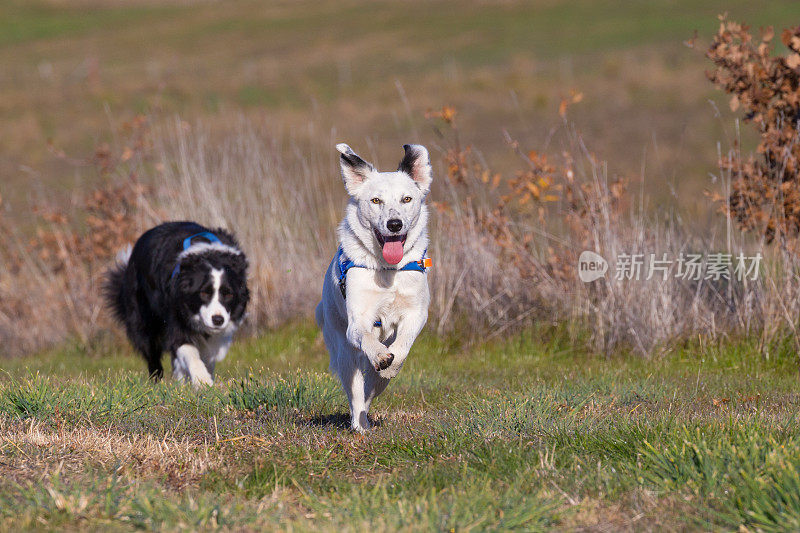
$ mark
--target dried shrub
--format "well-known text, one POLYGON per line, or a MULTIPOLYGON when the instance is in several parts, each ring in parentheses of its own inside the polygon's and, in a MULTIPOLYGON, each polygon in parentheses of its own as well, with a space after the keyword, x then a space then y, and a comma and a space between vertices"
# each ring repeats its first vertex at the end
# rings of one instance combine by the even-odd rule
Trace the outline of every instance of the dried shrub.
POLYGON ((99 287, 104 270, 117 254, 135 239, 154 214, 149 206, 153 196, 152 188, 140 184, 138 174, 149 155, 148 126, 143 117, 137 117, 120 128, 124 144, 113 149, 106 144, 99 146, 91 157, 85 160, 70 159, 62 152, 51 147, 54 154, 81 169, 96 172, 100 185, 81 196, 71 205, 41 205, 34 208, 39 220, 31 235, 0 216, 0 262, 4 267, 0 274, 0 353, 13 354, 38 350, 73 336, 87 344, 108 325, 103 318, 99 287))
MULTIPOLYGON (((488 331, 494 336, 534 319, 549 321, 573 318, 576 312, 577 259, 582 249, 597 249, 598 228, 608 228, 610 219, 615 230, 627 197, 625 183, 620 179, 609 184, 604 175, 576 171, 574 153, 587 160, 593 170, 600 166, 594 157, 580 151, 581 144, 578 135, 567 135, 569 146, 554 158, 534 150, 522 150, 519 143, 506 134, 507 143, 521 163, 521 168, 507 176, 494 172, 484 166, 471 147, 460 142, 455 110, 447 107, 440 112, 427 114, 428 118, 442 119, 444 130, 438 130, 447 143, 445 151, 447 190, 451 191, 451 197, 436 203, 438 222, 448 237, 460 244, 449 247, 446 255, 455 255, 454 264, 445 269, 452 281, 444 287, 448 296, 439 319, 439 332, 453 327, 452 314, 462 317, 474 331, 488 331)), ((574 93, 570 100, 559 107, 564 114, 568 104, 578 103, 581 99, 574 93)))
POLYGON ((779 344, 800 317, 800 286, 793 263, 784 255, 773 256, 759 279, 692 279, 681 277, 673 263, 665 277, 620 278, 616 274, 618 258, 656 254, 676 259, 689 251, 728 251, 733 257, 745 252, 743 241, 728 233, 722 240, 705 235, 679 216, 651 216, 641 206, 633 208, 625 179, 607 177, 607 166, 588 150, 579 134, 566 126, 560 139, 564 147, 554 156, 524 149, 507 135, 508 143, 521 162, 521 169, 508 175, 500 175, 484 167, 472 148, 459 142, 455 112, 449 112, 445 130, 452 140, 445 149, 447 198, 438 202, 435 235, 447 235, 446 245, 438 244, 445 268, 435 269, 434 300, 436 308, 432 315, 443 333, 462 323, 452 319, 460 316, 474 332, 492 337, 533 320, 577 326, 577 333, 588 332, 591 345, 602 353, 612 353, 624 346, 646 356, 669 348, 682 339, 702 337, 714 339, 733 334, 756 334, 760 338, 762 353, 768 354, 772 346, 779 344), (577 274, 578 257, 583 250, 596 251, 609 261, 608 275, 591 283, 582 283, 577 274))
POLYGON ((526 279, 526 273, 531 271, 527 264, 530 255, 523 253, 526 244, 518 242, 509 220, 500 205, 511 201, 504 194, 505 183, 502 176, 484 167, 470 145, 461 144, 456 111, 450 107, 425 114, 445 143, 443 159, 445 173, 440 177, 445 183, 439 184, 437 200, 432 203, 435 210, 433 235, 447 235, 445 239, 434 239, 432 244, 436 267, 431 272, 432 293, 434 297, 431 315, 440 334, 465 323, 474 331, 492 331, 497 335, 510 324, 532 315, 534 310, 541 307, 537 295, 523 287, 532 281, 526 279))
POLYGON ((721 168, 730 170, 734 178, 728 199, 717 196, 713 199, 723 203, 722 210, 745 230, 754 230, 763 234, 769 242, 776 240, 793 247, 792 243, 800 234, 800 145, 797 140, 800 129, 800 26, 782 32, 781 41, 788 49, 787 54, 776 54, 773 42, 775 35, 773 28, 769 27, 762 31, 759 39, 750 34, 748 26, 729 20, 722 15, 720 27, 706 54, 716 67, 707 75, 712 82, 730 95, 730 109, 744 111, 743 120, 753 126, 760 137, 755 155, 742 156, 738 146, 720 161, 721 168))
POLYGON ((71 264, 87 265, 104 264, 134 240, 140 228, 139 204, 142 199, 152 194, 152 188, 142 185, 134 177, 121 184, 109 183, 88 193, 70 212, 63 208, 52 207, 40 211, 41 224, 36 228, 36 236, 29 241, 30 248, 42 263, 55 273, 60 273, 71 264))

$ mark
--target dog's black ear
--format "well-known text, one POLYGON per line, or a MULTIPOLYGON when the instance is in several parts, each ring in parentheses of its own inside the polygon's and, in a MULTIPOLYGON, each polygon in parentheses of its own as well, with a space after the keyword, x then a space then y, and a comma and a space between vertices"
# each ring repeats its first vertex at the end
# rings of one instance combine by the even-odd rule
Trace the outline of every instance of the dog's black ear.
POLYGON ((408 145, 404 145, 405 155, 397 170, 407 173, 424 193, 428 195, 432 181, 432 173, 431 166, 427 149, 421 145, 408 145))
POLYGON ((177 279, 177 286, 180 292, 187 293, 196 292, 200 287, 203 281, 203 276, 196 275, 201 269, 201 265, 205 262, 202 257, 195 255, 189 255, 181 259, 180 263, 180 267, 177 279))
POLYGON ((243 253, 242 254, 234 255, 230 256, 229 268, 239 277, 243 280, 246 280, 247 276, 248 263, 246 258, 243 253))
POLYGON ((341 143, 336 145, 336 149, 340 152, 340 163, 342 176, 346 190, 350 196, 356 196, 360 188, 371 176, 375 171, 373 165, 365 161, 360 157, 346 144, 341 143))

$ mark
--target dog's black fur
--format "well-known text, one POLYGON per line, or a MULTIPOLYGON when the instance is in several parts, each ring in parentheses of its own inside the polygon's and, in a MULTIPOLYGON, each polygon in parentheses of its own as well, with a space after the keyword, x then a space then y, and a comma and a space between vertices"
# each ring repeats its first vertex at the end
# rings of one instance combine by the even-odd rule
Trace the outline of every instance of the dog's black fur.
POLYGON ((213 334, 192 318, 209 299, 210 270, 214 268, 224 271, 220 293, 225 290, 228 301, 222 302, 228 312, 234 328, 241 323, 249 298, 247 283, 247 260, 234 236, 222 228, 209 229, 193 222, 166 222, 145 232, 135 243, 128 261, 109 270, 104 289, 107 304, 118 321, 124 325, 129 339, 147 362, 150 376, 156 380, 163 378, 162 353, 168 349, 175 359, 177 348, 183 344, 196 345, 213 334), (211 249, 184 257, 180 262, 179 270, 173 275, 186 238, 202 232, 211 232, 225 245, 238 250, 240 254, 211 249))

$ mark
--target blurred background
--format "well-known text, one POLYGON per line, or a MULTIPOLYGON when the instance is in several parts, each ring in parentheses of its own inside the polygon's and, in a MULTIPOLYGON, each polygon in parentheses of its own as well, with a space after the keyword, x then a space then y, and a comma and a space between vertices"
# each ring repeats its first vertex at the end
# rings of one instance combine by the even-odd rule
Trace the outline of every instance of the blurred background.
MULTIPOLYGON (((335 229, 345 202, 334 145, 344 141, 383 170, 395 169, 405 143, 422 143, 430 149, 436 177, 433 193, 434 300, 430 326, 440 335, 460 330, 496 336, 534 322, 574 324, 601 351, 627 346, 644 355, 691 335, 757 331, 763 339, 784 338, 800 315, 800 288, 792 261, 774 263, 781 276, 750 285, 666 282, 582 285, 574 274, 577 255, 585 248, 602 253, 668 253, 761 250, 764 243, 737 235, 711 199, 726 199, 732 170, 720 168, 720 158, 731 151, 753 152, 760 138, 753 127, 739 127, 743 112, 707 78, 714 65, 705 55, 712 42, 731 32, 720 28, 720 15, 748 24, 755 35, 773 25, 777 34, 800 21, 800 6, 794 1, 707 0, 565 1, 303 1, 5 0, 0 7, 0 353, 24 354, 74 338, 92 354, 120 338, 108 321, 99 297, 103 273, 119 250, 156 222, 183 217, 234 229, 251 257, 254 299, 251 311, 251 332, 309 318, 320 293, 319 279, 336 247, 335 229)), ((788 50, 775 38, 775 55, 788 50)))
POLYGON ((434 146, 441 141, 423 116, 427 110, 450 106, 458 110, 462 141, 472 145, 493 169, 506 170, 512 166, 503 130, 526 145, 543 151, 561 120, 557 112, 561 99, 581 93, 569 117, 614 174, 646 178, 644 186, 657 194, 659 202, 675 196, 685 208, 702 213, 706 204, 698 193, 709 185, 709 173, 716 169, 717 143, 732 133, 733 123, 725 98, 706 79, 704 71, 711 67, 701 51, 684 46, 696 30, 707 41, 718 25, 717 15, 724 12, 755 27, 777 24, 800 17, 797 2, 650 0, 619 2, 601 0, 512 2, 508 1, 315 2, 94 0, 14 0, 0 3, 0 167, 4 208, 25 217, 30 198, 65 196, 91 175, 70 164, 70 159, 86 158, 124 122, 141 113, 161 120, 177 114, 190 124, 200 119, 213 138, 244 116, 263 123, 278 137, 333 152, 333 141, 345 141, 385 167, 395 165, 401 145, 411 140, 434 146))

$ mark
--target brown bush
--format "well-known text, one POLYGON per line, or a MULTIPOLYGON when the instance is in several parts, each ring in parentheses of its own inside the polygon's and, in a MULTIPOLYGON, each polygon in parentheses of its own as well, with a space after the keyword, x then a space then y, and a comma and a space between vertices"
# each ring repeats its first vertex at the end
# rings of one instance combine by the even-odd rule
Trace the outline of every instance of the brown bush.
POLYGON ((95 172, 101 184, 80 196, 70 205, 61 204, 39 205, 33 211, 39 216, 34 230, 23 230, 0 215, 0 263, 4 267, 0 272, 0 354, 15 354, 39 350, 73 336, 88 347, 94 337, 108 325, 103 312, 99 289, 104 271, 118 252, 134 241, 141 229, 154 218, 148 203, 154 199, 152 187, 142 185, 137 178, 143 164, 150 155, 147 123, 141 116, 123 125, 119 135, 125 140, 120 146, 100 145, 89 159, 82 160, 72 159, 53 147, 53 153, 84 171, 95 172))
POLYGON ((151 188, 138 183, 134 177, 120 184, 109 183, 90 192, 69 212, 63 208, 51 208, 40 211, 41 224, 36 228, 36 236, 29 241, 30 248, 53 273, 60 273, 72 263, 84 265, 103 264, 135 239, 139 228, 139 205, 140 199, 152 194, 151 188))
POLYGON ((782 32, 781 41, 789 49, 785 55, 776 54, 773 40, 775 35, 772 26, 763 30, 759 39, 750 34, 748 26, 728 20, 722 15, 720 27, 707 53, 707 57, 715 63, 715 69, 707 74, 713 83, 731 95, 730 106, 733 111, 743 110, 744 120, 755 128, 760 137, 756 155, 742 156, 738 147, 720 161, 720 166, 731 171, 733 178, 732 189, 728 198, 715 198, 724 202, 723 211, 740 225, 742 229, 760 231, 770 243, 776 239, 786 244, 796 239, 800 233, 800 146, 798 133, 800 126, 800 26, 782 32))

